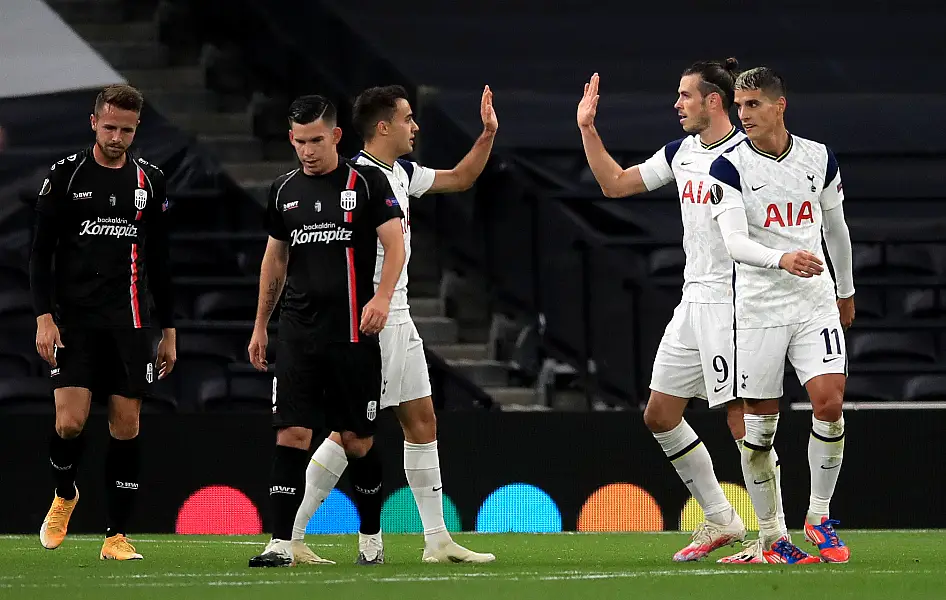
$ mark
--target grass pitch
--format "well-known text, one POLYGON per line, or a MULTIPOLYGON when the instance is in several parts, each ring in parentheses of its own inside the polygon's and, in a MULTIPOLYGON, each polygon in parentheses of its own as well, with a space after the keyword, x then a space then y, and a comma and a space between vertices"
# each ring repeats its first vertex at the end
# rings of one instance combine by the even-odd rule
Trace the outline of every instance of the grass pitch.
MULTIPOLYGON (((701 600, 766 597, 773 591, 783 598, 818 598, 870 600, 943 598, 946 594, 946 531, 840 531, 852 551, 852 561, 846 565, 823 564, 800 567, 777 565, 730 566, 716 564, 714 560, 732 552, 720 550, 701 563, 674 564, 669 557, 688 541, 685 534, 553 534, 457 535, 457 541, 475 550, 494 552, 498 561, 491 565, 428 565, 421 563, 422 535, 386 535, 384 566, 362 567, 355 566, 356 536, 309 536, 310 546, 321 556, 338 561, 337 566, 301 566, 289 569, 248 569, 247 560, 264 548, 264 536, 243 537, 138 535, 132 540, 146 560, 124 563, 98 560, 102 537, 70 536, 57 551, 43 550, 36 536, 0 536, 0 598, 57 599, 104 598, 116 593, 132 599, 182 598, 273 599, 330 597, 362 600, 408 598, 554 600, 568 598, 683 598, 701 600)), ((806 551, 812 548, 797 531, 792 536, 806 551)))

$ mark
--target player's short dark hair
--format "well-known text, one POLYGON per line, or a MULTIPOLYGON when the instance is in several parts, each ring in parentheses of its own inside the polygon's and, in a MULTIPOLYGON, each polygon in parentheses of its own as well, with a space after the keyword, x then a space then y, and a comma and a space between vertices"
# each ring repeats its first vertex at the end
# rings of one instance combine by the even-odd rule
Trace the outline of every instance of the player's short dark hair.
POLYGON ((738 61, 731 57, 723 61, 697 61, 684 71, 683 76, 692 75, 699 75, 701 80, 699 85, 700 93, 705 97, 714 92, 718 93, 722 100, 724 110, 729 110, 734 100, 734 87, 738 72, 738 61))
POLYGON ((320 119, 324 120, 328 124, 334 127, 337 122, 337 111, 335 106, 326 98, 320 95, 304 95, 295 99, 290 106, 289 111, 288 118, 290 126, 294 123, 302 125, 312 123, 320 119))
POLYGON ((379 87, 374 87, 364 90, 356 99, 353 106, 352 122, 362 139, 367 141, 374 136, 376 126, 379 121, 385 120, 389 121, 393 119, 397 106, 397 99, 408 99, 407 90, 399 84, 379 87))
POLYGON ((787 91, 785 80, 774 69, 764 66, 750 69, 739 75, 736 81, 735 89, 746 90, 759 90, 771 98, 777 98, 786 96, 787 91))
POLYGON ((94 114, 98 115, 106 104, 114 107, 120 109, 133 111, 140 114, 142 110, 144 102, 142 93, 134 87, 126 84, 116 84, 107 86, 97 95, 94 107, 94 114))

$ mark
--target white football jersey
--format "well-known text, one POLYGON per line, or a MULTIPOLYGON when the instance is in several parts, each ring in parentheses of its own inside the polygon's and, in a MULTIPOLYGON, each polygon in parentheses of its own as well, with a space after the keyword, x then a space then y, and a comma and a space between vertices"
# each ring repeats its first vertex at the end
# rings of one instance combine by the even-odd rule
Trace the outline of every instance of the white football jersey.
MULTIPOLYGON (((355 164, 374 166, 384 172, 405 216, 402 222, 405 250, 405 261, 392 298, 387 323, 392 325, 410 322, 409 306, 407 297, 408 267, 411 255, 410 206, 410 197, 419 197, 429 190, 434 181, 435 171, 407 160, 399 159, 393 165, 388 165, 362 150, 354 158, 355 164)), ((377 247, 377 258, 374 278, 375 288, 380 282, 384 252, 383 247, 379 240, 377 247)))
POLYGON ((698 134, 680 139, 668 144, 638 167, 647 190, 652 191, 675 180, 678 188, 683 224, 683 247, 686 257, 684 270, 683 301, 701 303, 730 303, 732 299, 732 264, 719 229, 712 216, 709 203, 711 180, 708 173, 711 164, 722 153, 745 139, 745 134, 734 127, 730 133, 711 145, 704 145, 698 134))
MULTIPOLYGON (((834 154, 823 144, 791 135, 788 148, 781 156, 775 156, 757 149, 748 139, 724 154, 713 163, 710 173, 720 186, 714 193, 711 203, 714 218, 728 210, 745 207, 750 239, 770 248, 785 251, 806 250, 825 260, 822 244, 822 211, 838 207, 844 201, 840 174, 834 154)), ((800 278, 780 269, 768 269, 737 263, 735 282, 735 305, 737 326, 742 329, 773 327, 802 323, 820 315, 837 313, 835 286, 829 270, 810 278, 800 278)))

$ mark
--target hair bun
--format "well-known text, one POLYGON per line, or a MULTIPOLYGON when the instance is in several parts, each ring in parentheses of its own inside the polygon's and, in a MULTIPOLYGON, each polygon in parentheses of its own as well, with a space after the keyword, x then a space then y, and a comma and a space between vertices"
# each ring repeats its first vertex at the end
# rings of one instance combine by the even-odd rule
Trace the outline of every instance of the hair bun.
POLYGON ((724 65, 726 70, 730 72, 737 72, 739 65, 737 58, 731 57, 726 59, 724 65))

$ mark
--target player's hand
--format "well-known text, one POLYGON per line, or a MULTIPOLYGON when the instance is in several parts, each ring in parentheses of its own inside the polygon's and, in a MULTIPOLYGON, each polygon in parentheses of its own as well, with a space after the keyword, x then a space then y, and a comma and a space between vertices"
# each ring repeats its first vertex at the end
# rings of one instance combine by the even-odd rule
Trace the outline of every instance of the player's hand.
POLYGON ((481 100, 481 117, 485 131, 492 133, 497 131, 499 126, 497 117, 492 103, 493 95, 488 85, 484 89, 481 100))
POLYGON ((162 338, 158 344, 155 364, 159 372, 158 379, 163 379, 172 372, 177 360, 176 349, 176 329, 172 328, 163 329, 162 338))
POLYGON ((851 326, 855 318, 855 308, 854 297, 852 296, 847 298, 839 298, 837 301, 840 317, 840 321, 843 329, 846 330, 851 326))
POLYGON ((56 348, 64 348, 60 335, 60 332, 51 315, 48 313, 37 318, 36 348, 39 355, 53 368, 57 368, 56 353, 56 348))
POLYGON ((824 270, 823 263, 817 256, 810 252, 803 250, 798 250, 783 255, 779 262, 779 267, 798 277, 807 278, 821 274, 824 270))
POLYGON ((384 327, 388 317, 390 306, 390 300, 376 294, 364 307, 360 328, 361 332, 371 335, 378 334, 384 327))
POLYGON ((599 76, 596 72, 584 87, 584 94, 578 106, 577 117, 577 123, 580 128, 593 127, 599 99, 599 76))
POLYGON ((264 372, 268 369, 268 364, 266 358, 266 352, 268 344, 268 333, 265 327, 254 329, 248 349, 248 353, 251 364, 259 371, 264 372))

